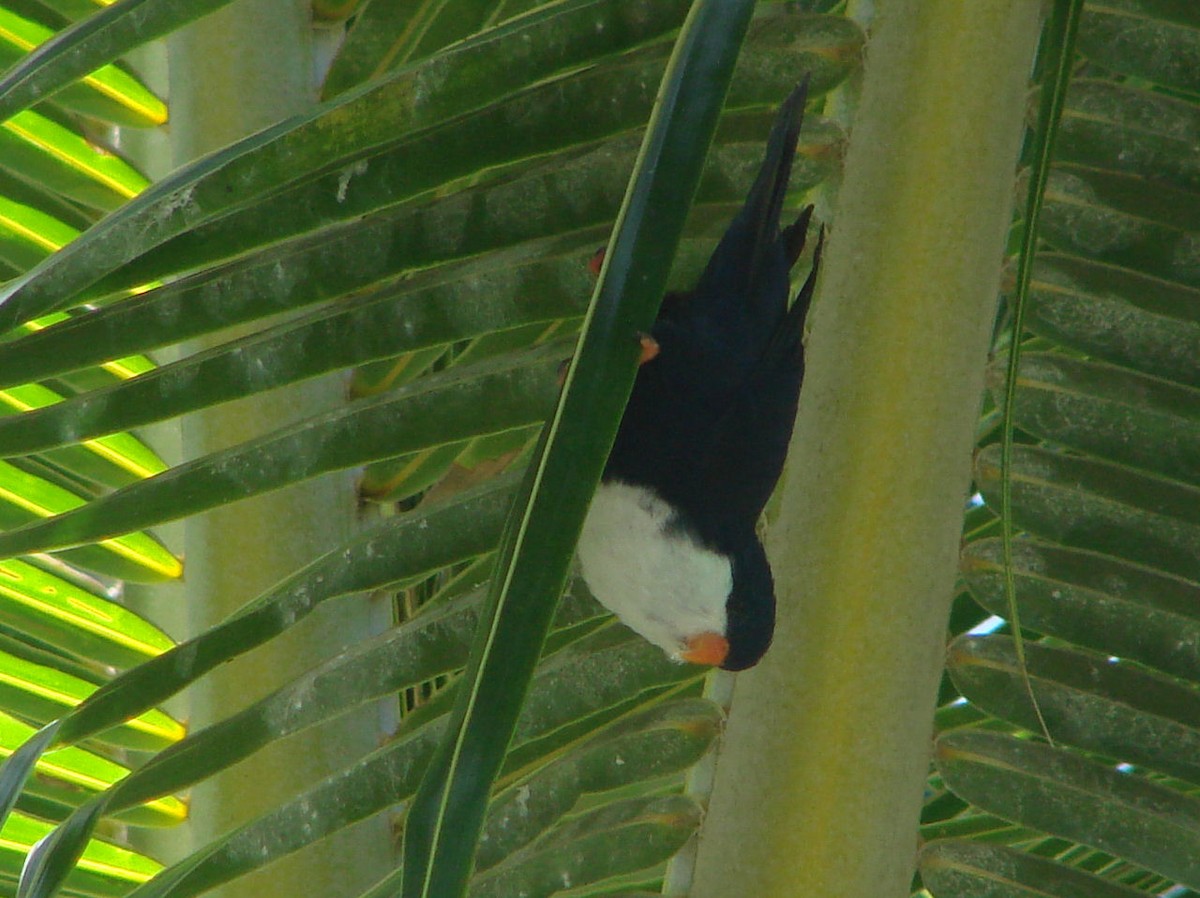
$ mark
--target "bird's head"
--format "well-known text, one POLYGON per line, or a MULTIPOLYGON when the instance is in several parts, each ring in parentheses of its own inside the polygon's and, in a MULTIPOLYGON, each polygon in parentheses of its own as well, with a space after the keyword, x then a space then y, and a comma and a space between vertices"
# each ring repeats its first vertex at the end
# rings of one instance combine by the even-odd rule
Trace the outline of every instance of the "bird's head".
POLYGON ((776 606, 772 574, 761 544, 754 533, 743 538, 739 547, 732 555, 732 589, 726 601, 726 623, 724 636, 728 644, 728 650, 720 664, 723 669, 734 671, 744 670, 758 663, 771 645, 775 624, 776 606))
POLYGON ((775 623, 775 602, 773 580, 763 549, 756 536, 748 533, 730 556, 731 576, 728 593, 724 599, 725 621, 722 632, 708 630, 684 636, 682 642, 683 648, 676 653, 681 660, 707 666, 717 666, 730 671, 741 671, 757 665, 771 645, 775 623))
POLYGON ((582 573, 594 594, 628 626, 677 660, 738 671, 756 664, 770 645, 775 605, 771 575, 763 550, 751 526, 718 543, 708 543, 666 502, 646 488, 618 482, 606 482, 597 490, 578 546, 582 573))

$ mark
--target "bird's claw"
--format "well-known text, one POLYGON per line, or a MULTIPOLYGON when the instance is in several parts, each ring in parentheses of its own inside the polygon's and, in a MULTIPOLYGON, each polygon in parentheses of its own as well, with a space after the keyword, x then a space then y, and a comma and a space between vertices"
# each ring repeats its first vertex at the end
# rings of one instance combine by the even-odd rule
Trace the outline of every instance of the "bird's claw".
POLYGON ((640 332, 637 334, 640 346, 639 366, 643 365, 657 357, 660 351, 660 345, 656 339, 648 333, 640 332))
POLYGON ((593 277, 598 277, 604 262, 606 254, 606 247, 602 246, 597 250, 589 260, 587 264, 588 269, 593 277))

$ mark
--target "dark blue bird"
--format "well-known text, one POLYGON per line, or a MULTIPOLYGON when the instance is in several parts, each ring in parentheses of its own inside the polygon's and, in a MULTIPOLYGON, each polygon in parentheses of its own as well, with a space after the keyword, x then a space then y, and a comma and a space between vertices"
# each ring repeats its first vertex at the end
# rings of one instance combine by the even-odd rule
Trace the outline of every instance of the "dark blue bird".
POLYGON ((812 209, 808 206, 793 224, 781 230, 780 221, 806 99, 807 80, 783 102, 768 139, 765 158, 743 207, 730 224, 693 291, 666 296, 650 335, 643 336, 644 359, 578 545, 581 571, 593 594, 627 625, 676 659, 740 670, 757 664, 771 643, 775 618, 774 581, 755 527, 782 471, 794 422, 804 367, 802 327, 813 293, 821 247, 818 241, 811 272, 790 307, 790 270, 803 249, 812 209))

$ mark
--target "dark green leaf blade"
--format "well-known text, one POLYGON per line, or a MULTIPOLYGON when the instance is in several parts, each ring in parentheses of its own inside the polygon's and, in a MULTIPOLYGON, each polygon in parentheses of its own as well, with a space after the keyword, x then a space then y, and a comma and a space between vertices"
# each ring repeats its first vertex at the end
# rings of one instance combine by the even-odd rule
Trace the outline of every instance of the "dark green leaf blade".
MULTIPOLYGON (((687 728, 679 755, 698 751, 714 737, 720 712, 699 699, 653 707, 663 688, 644 690, 648 681, 669 684, 696 678, 697 670, 672 663, 657 649, 623 628, 612 626, 569 643, 541 666, 531 685, 531 700, 522 711, 516 742, 531 749, 517 766, 543 768, 580 755, 596 763, 607 745, 646 733, 641 727, 675 722, 687 728), (566 732, 574 736, 539 740, 539 736, 566 732), (580 690, 580 682, 600 684, 594 691, 580 690), (594 741, 581 741, 596 733, 594 741)), ((130 898, 187 898, 258 869, 336 831, 411 797, 443 735, 456 687, 450 687, 408 720, 396 739, 276 809, 244 825, 168 869, 130 898)), ((565 602, 556 621, 565 625, 596 612, 594 602, 565 602)), ((587 784, 597 788, 617 788, 624 771, 588 774, 587 784)), ((663 758, 649 758, 634 775, 642 779, 656 774, 656 760, 671 765, 671 751, 663 758)), ((389 894, 385 885, 378 894, 389 894)))
MULTIPOLYGON (((1106 363, 1075 358, 1061 353, 1023 353, 1013 396, 1015 402, 1014 421, 1019 428, 1057 444, 1196 486, 1200 484, 1200 390, 1140 374, 1106 363)), ((988 372, 994 388, 1001 388, 1006 374, 995 365, 988 372)))
POLYGON ((1195 889, 1200 883, 1200 802, 1195 797, 1060 748, 999 733, 960 731, 941 736, 935 747, 936 764, 950 789, 984 810, 1038 830, 1109 852, 1195 889))
MULTIPOLYGON (((634 8, 621 0, 569 0, 551 5, 543 5, 524 16, 526 20, 549 19, 554 25, 536 38, 510 46, 509 66, 523 67, 540 54, 559 53, 565 59, 588 59, 659 37, 682 22, 688 5, 684 0, 672 0, 634 8)), ((423 36, 426 23, 416 14, 431 9, 429 4, 406 3, 401 5, 381 4, 368 5, 358 13, 326 79, 323 92, 326 97, 336 95, 420 57, 413 53, 412 40, 423 36)), ((510 67, 495 67, 490 72, 497 78, 512 85, 518 78, 510 67)), ((455 18, 460 15, 455 8, 438 7, 444 18, 455 18)))
POLYGON ((681 794, 659 797, 637 797, 609 803, 565 822, 506 863, 473 880, 469 893, 472 898, 503 898, 523 894, 548 894, 559 886, 584 886, 623 874, 631 873, 665 862, 694 835, 700 824, 701 809, 693 798, 681 794))
MULTIPOLYGON (((583 68, 532 84, 466 114, 412 131, 401 131, 354 155, 338 168, 327 161, 313 177, 295 184, 287 171, 277 188, 252 207, 241 206, 207 221, 200 221, 116 271, 95 286, 96 291, 126 290, 260 246, 292 238, 336 222, 349 222, 411 201, 430 189, 467 176, 509 179, 541 164, 551 150, 568 156, 591 150, 597 142, 625 138, 636 147, 639 129, 653 106, 653 91, 663 72, 668 44, 659 42, 638 49, 606 64, 583 68)), ((761 105, 763 96, 777 96, 791 86, 791 70, 815 66, 826 46, 809 47, 803 61, 791 53, 786 77, 779 67, 750 64, 759 60, 750 51, 785 34, 801 40, 812 20, 802 16, 783 15, 753 24, 740 70, 743 78, 731 85, 731 103, 761 105)), ((460 243, 477 236, 480 230, 494 239, 510 232, 528 235, 526 217, 555 198, 553 194, 524 194, 506 203, 468 207, 465 218, 446 223, 460 243), (491 220, 490 228, 477 221, 481 216, 491 220)), ((376 128, 377 110, 357 110, 357 116, 371 115, 372 122, 355 123, 357 132, 376 128)), ((307 137, 300 128, 283 139, 296 143, 321 139, 323 131, 307 137)), ((625 180, 609 181, 609 189, 618 194, 625 180)))
MULTIPOLYGON (((575 42, 544 39, 544 30, 557 28, 556 13, 587 14, 586 4, 575 4, 565 10, 560 3, 541 16, 528 16, 465 41, 445 53, 402 70, 379 84, 351 93, 308 114, 290 119, 195 162, 156 184, 46 262, 0 289, 0 329, 4 330, 70 302, 71 297, 104 275, 178 234, 274 194, 295 181, 333 172, 335 192, 352 182, 360 159, 381 145, 391 145, 405 135, 443 122, 520 87, 549 77, 564 67, 577 67, 585 60, 575 55, 575 42), (531 50, 519 68, 515 68, 511 47, 524 44, 531 50)), ((444 164, 435 165, 423 190, 452 176, 444 164)), ((656 16, 641 38, 653 38, 655 28, 671 28, 671 23, 656 16)), ((565 34, 585 37, 588 46, 598 43, 587 29, 572 28, 565 34)), ((471 148, 460 141, 439 142, 443 155, 449 145, 470 152, 471 148)), ((194 5, 184 0, 167 6, 191 9, 194 5)), ((599 44, 606 42, 602 22, 599 44)))
POLYGON ((157 705, 216 666, 267 641, 298 622, 323 602, 346 594, 379 588, 484 554, 494 548, 516 484, 513 475, 504 475, 440 504, 418 508, 364 532, 349 543, 331 551, 260 596, 228 620, 134 668, 104 686, 60 722, 59 744, 69 744, 104 730, 133 715, 157 705))
POLYGON ((542 834, 569 812, 583 794, 599 794, 686 768, 698 762, 721 730, 722 712, 714 703, 698 698, 665 703, 607 728, 591 740, 560 757, 498 795, 489 808, 476 860, 478 871, 485 871, 542 834))
MULTIPOLYGON (((1017 446, 1013 453, 1010 473, 1014 524, 1047 540, 1116 556, 1190 579, 1200 579, 1200 562, 1194 549, 1200 542, 1200 489, 1166 478, 1154 476, 1103 460, 1071 455, 1041 447, 1017 446)), ((989 446, 979 453, 976 468, 977 482, 989 505, 997 507, 1001 465, 999 446, 989 446)))
POLYGON ((1075 256, 1041 252, 1034 269, 1027 324, 1033 333, 1100 359, 1195 387, 1200 386, 1200 290, 1180 283, 1075 256))
POLYGON ((925 885, 938 898, 966 895, 986 895, 990 898, 1129 898, 1144 898, 1146 893, 1049 859, 1028 854, 1002 846, 964 840, 947 840, 932 842, 923 849, 919 862, 919 871, 925 885))
POLYGON ((89 837, 105 808, 102 796, 87 802, 63 824, 37 843, 28 856, 17 891, 18 898, 51 898, 59 889, 83 853, 89 837))
MULTIPOLYGON (((1108 655, 1134 660, 1185 679, 1200 680, 1200 583, 1095 552, 1053 545, 1028 538, 1015 543, 1012 566, 1023 625, 1039 633, 1054 636, 1108 655)), ((961 558, 962 574, 973 598, 992 614, 1003 616, 1008 612, 1004 586, 1003 553, 997 539, 984 539, 968 545, 961 558)))
MULTIPOLYGON (((144 294, 52 325, 10 343, 0 355, 0 385, 22 384, 222 330, 234 325, 320 304, 302 316, 182 360, 217 399, 339 368, 476 336, 496 327, 496 312, 487 301, 499 296, 511 299, 506 324, 548 320, 566 315, 581 317, 591 286, 585 260, 607 236, 607 228, 594 228, 542 241, 526 242, 476 258, 446 264, 397 280, 393 271, 373 269, 356 256, 354 246, 388 241, 385 229, 366 227, 319 232, 320 239, 305 239, 154 289, 144 294)), ((136 378, 173 378, 162 370, 180 370, 180 366, 163 366, 136 378)), ((28 433, 28 420, 18 430, 28 433)), ((420 225, 407 219, 402 226, 420 225)))
POLYGON ((135 521, 166 521, 357 464, 483 434, 517 429, 541 422, 550 409, 557 386, 557 368, 570 352, 570 344, 556 343, 426 378, 394 393, 358 401, 340 410, 310 418, 271 434, 195 460, 44 521, 0 534, 0 555, 18 555, 102 540, 145 526, 135 521))
POLYGON ((1057 161, 1136 174, 1182 188, 1200 189, 1200 163, 1195 154, 1195 143, 1200 134, 1200 105, 1144 87, 1094 78, 1080 78, 1073 81, 1068 95, 1056 150, 1057 161))
POLYGON ((1132 664, 1064 647, 1026 643, 1023 658, 1018 660, 1011 637, 995 635, 980 637, 962 636, 949 647, 947 669, 964 697, 988 713, 1033 731, 1040 725, 1023 687, 1027 678, 1045 724, 1055 741, 1200 784, 1200 731, 1194 724, 1200 717, 1200 698, 1190 686, 1132 664))
POLYGON ((1200 72, 1195 63, 1200 53, 1200 7, 1188 2, 1162 2, 1158 0, 1127 0, 1121 3, 1104 4, 1088 10, 1080 26, 1079 43, 1082 52, 1105 67, 1115 71, 1193 93, 1200 91, 1200 72))

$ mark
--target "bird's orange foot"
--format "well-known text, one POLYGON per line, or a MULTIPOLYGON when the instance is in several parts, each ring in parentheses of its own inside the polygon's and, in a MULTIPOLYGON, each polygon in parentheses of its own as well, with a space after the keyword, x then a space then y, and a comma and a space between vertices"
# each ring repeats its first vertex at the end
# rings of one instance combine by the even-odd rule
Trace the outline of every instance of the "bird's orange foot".
POLYGON ((657 340, 653 336, 648 333, 640 332, 638 338, 641 349, 639 360, 639 366, 644 364, 656 358, 660 351, 660 346, 657 340))
POLYGON ((602 268, 606 253, 606 247, 602 246, 597 250, 590 259, 587 265, 589 271, 594 277, 598 277, 602 268))

